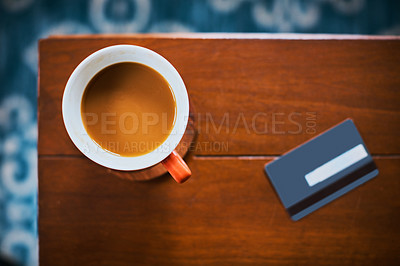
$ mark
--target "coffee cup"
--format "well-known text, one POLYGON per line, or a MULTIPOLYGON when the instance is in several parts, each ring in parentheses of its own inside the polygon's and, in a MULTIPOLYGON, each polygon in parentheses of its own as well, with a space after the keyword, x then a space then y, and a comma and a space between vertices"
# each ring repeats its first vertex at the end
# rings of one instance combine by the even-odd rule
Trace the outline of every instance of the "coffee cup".
MULTIPOLYGON (((179 183, 183 183, 190 177, 191 173, 190 169, 175 149, 184 135, 187 126, 189 114, 189 103, 188 94, 184 83, 181 77, 175 68, 165 58, 153 51, 143 47, 132 45, 114 45, 102 49, 95 52, 87 57, 77 66, 69 78, 65 88, 62 103, 62 113, 65 127, 68 134, 75 146, 87 157, 98 164, 111 169, 123 171, 132 171, 141 170, 162 163, 174 179, 179 183), (129 63, 136 64, 155 71, 167 82, 172 93, 175 103, 175 114, 174 121, 163 141, 151 149, 135 156, 122 156, 105 148, 89 133, 85 118, 82 112, 82 103, 84 99, 86 90, 93 79, 112 66, 129 63)), ((110 94, 113 89, 110 85, 110 94)), ((99 78, 97 82, 102 82, 99 78)))

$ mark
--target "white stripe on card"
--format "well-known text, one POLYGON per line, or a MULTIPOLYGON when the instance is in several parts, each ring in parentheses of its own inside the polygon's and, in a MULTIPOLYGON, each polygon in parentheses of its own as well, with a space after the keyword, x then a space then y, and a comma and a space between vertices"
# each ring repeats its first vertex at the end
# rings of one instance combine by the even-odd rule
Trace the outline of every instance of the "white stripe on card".
POLYGON ((360 144, 341 154, 305 175, 305 179, 310 187, 327 179, 332 176, 349 167, 358 162, 369 155, 367 152, 363 145, 364 144, 360 144))

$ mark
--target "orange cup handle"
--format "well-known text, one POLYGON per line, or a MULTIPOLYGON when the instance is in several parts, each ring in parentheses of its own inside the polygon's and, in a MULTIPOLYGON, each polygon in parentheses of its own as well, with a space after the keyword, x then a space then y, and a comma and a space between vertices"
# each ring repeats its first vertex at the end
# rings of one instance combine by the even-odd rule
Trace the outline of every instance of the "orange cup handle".
POLYGON ((162 163, 167 170, 176 181, 176 182, 181 183, 185 182, 191 175, 191 171, 185 162, 179 154, 174 150, 169 156, 162 161, 162 163))

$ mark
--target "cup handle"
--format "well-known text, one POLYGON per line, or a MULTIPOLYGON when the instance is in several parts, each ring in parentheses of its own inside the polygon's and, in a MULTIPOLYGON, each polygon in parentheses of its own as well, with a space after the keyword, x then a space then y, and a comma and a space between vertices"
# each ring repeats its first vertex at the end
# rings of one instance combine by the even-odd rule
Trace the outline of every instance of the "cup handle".
POLYGON ((178 183, 182 183, 186 181, 191 175, 191 171, 188 166, 179 154, 178 154, 175 149, 169 156, 162 161, 162 163, 167 170, 176 181, 178 183))

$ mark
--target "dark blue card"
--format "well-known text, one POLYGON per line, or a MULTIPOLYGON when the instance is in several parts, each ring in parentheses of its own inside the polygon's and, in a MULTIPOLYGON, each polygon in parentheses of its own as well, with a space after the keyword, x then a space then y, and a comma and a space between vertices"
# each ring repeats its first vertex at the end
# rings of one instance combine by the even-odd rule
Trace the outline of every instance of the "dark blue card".
POLYGON ((376 176, 379 173, 374 162, 352 120, 348 119, 318 136, 305 143, 265 166, 265 170, 282 203, 293 220, 298 220, 376 176))

